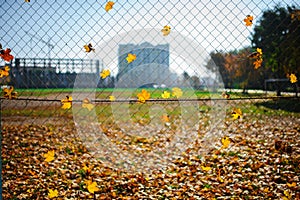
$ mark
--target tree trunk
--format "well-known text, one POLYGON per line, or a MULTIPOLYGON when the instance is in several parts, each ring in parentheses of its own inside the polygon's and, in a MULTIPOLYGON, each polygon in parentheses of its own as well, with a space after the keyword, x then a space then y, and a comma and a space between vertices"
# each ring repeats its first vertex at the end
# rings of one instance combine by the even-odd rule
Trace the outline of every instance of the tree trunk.
POLYGON ((277 94, 275 95, 280 96, 281 96, 281 91, 278 87, 276 92, 277 94))
POLYGON ((281 90, 280 83, 278 82, 276 82, 276 94, 277 96, 281 96, 281 90))

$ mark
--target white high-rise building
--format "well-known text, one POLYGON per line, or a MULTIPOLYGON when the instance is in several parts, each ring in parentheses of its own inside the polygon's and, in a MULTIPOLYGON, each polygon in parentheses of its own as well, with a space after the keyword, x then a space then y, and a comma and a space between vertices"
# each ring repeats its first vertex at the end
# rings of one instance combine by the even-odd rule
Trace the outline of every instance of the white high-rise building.
POLYGON ((118 56, 118 71, 116 87, 134 88, 143 86, 144 85, 164 85, 168 86, 171 78, 172 74, 169 69, 169 44, 164 44, 155 46, 147 42, 138 45, 132 44, 123 44, 119 45, 118 56), (129 64, 126 59, 129 53, 137 55, 135 60, 129 64))

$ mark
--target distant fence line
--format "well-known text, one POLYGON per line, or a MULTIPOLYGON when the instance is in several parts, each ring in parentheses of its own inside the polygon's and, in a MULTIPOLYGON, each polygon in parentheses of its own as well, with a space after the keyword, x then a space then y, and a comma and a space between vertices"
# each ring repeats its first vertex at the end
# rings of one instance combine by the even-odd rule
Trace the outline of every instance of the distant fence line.
MULTIPOLYGON (((99 79, 99 73, 103 68, 103 64, 99 60, 87 59, 70 59, 48 58, 17 58, 10 64, 11 70, 11 75, 10 79, 11 83, 17 88, 72 88, 74 84, 76 78, 80 78, 83 80, 95 80, 99 79)), ((112 83, 108 81, 102 83, 100 79, 97 87, 104 87, 111 86, 112 83)), ((88 82, 83 81, 76 87, 89 87, 88 82)))

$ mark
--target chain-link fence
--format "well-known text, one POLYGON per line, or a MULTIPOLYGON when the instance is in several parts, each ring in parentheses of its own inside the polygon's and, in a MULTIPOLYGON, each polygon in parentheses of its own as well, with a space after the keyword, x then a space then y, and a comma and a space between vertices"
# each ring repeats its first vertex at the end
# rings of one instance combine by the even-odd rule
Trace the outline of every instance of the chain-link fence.
POLYGON ((266 1, 146 1, 8 1, 0 2, 1 63, 0 80, 1 87, 2 187, 3 199, 45 199, 49 198, 70 199, 115 199, 119 198, 150 199, 238 199, 271 198, 300 199, 299 186, 299 129, 299 108, 300 47, 300 5, 298 1, 289 0, 279 1, 270 0, 266 1))

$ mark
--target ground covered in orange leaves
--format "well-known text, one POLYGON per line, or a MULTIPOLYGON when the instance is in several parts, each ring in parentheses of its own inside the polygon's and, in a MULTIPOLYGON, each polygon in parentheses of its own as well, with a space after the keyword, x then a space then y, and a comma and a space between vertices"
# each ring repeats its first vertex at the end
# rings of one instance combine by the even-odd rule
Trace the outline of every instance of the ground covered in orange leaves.
POLYGON ((10 124, 5 121, 2 127, 3 140, 2 145, 2 155, 3 199, 130 199, 275 199, 300 199, 300 187, 299 183, 300 175, 300 119, 296 117, 266 117, 258 119, 244 119, 238 122, 226 122, 226 134, 230 140, 229 147, 211 151, 206 155, 197 155, 197 146, 182 153, 181 157, 173 161, 167 169, 154 171, 150 173, 130 173, 120 170, 116 170, 106 166, 97 159, 92 157, 77 135, 75 127, 71 119, 66 119, 63 124, 54 125, 50 123, 43 125, 10 124), (54 159, 46 160, 54 149, 54 159))

